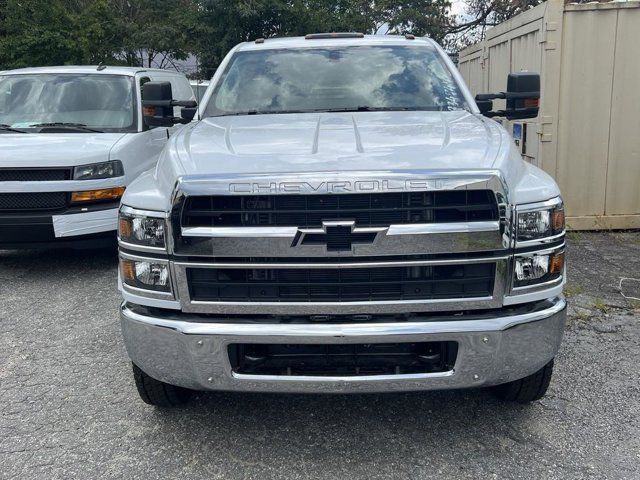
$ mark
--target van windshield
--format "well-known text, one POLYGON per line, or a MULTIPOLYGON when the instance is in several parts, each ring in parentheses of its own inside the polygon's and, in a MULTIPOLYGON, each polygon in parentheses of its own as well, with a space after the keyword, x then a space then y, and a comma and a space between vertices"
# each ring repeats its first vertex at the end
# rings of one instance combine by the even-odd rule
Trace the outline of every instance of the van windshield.
POLYGON ((133 78, 120 75, 92 74, 46 74, 25 74, 0 76, 0 124, 27 132, 53 125, 62 127, 76 125, 103 132, 129 132, 137 130, 133 78))
POLYGON ((207 107, 205 116, 334 111, 418 110, 448 111, 465 108, 466 104, 460 89, 435 49, 421 46, 353 46, 349 47, 281 49, 237 52, 231 59, 216 87, 207 107))

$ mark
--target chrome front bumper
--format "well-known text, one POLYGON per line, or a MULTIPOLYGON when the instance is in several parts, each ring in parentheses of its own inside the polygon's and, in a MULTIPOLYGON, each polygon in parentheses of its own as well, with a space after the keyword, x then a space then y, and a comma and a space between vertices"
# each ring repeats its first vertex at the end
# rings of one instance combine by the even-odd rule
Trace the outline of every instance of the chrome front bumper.
POLYGON ((500 384, 528 376, 538 370, 556 355, 561 341, 566 317, 566 303, 562 296, 522 307, 501 310, 499 315, 476 314, 465 317, 440 317, 435 321, 426 316, 423 321, 393 323, 307 324, 205 323, 183 313, 162 311, 162 316, 152 316, 146 308, 124 303, 121 308, 121 323, 127 351, 133 362, 149 375, 164 382, 198 390, 280 392, 342 393, 426 390, 479 387, 500 384), (337 377, 256 375, 237 374, 232 371, 226 346, 233 343, 311 344, 316 343, 329 344, 409 342, 428 342, 433 341, 458 341, 458 355, 452 371, 420 374, 337 377))

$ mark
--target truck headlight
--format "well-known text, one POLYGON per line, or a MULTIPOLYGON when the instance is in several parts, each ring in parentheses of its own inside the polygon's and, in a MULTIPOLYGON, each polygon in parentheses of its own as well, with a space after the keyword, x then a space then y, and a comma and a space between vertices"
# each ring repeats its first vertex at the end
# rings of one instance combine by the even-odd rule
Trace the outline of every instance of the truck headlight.
POLYGON ((166 223, 164 218, 155 217, 134 213, 128 213, 121 210, 119 215, 118 230, 119 239, 124 242, 136 245, 151 247, 164 248, 165 244, 166 223))
POLYGON ((123 166, 121 160, 113 160, 113 161, 84 165, 74 167, 73 174, 73 180, 88 180, 109 178, 123 176, 124 172, 123 166))
POLYGON ((132 287, 162 292, 171 292, 169 268, 167 263, 157 262, 150 260, 135 260, 124 258, 120 258, 120 270, 122 282, 127 285, 132 287))
POLYGON ((518 213, 517 222, 517 240, 521 242, 540 239, 557 235, 562 233, 565 229, 565 218, 563 205, 561 204, 552 208, 528 211, 518 213))
POLYGON ((564 269, 564 252, 546 254, 534 254, 526 256, 520 256, 515 258, 514 276, 514 287, 518 287, 529 286, 548 282, 556 280, 562 276, 564 269))

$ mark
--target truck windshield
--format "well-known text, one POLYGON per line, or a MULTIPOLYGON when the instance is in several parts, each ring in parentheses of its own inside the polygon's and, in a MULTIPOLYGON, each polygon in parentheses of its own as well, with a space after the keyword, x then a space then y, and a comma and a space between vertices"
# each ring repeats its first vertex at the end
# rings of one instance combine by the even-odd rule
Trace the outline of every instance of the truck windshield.
POLYGON ((284 49, 238 52, 232 58, 217 85, 205 111, 205 116, 336 111, 414 110, 428 110, 445 111, 465 108, 466 104, 457 84, 434 48, 420 46, 359 46, 353 47, 284 49))
POLYGON ((127 132, 136 131, 135 101, 133 93, 133 79, 127 76, 98 74, 43 74, 0 75, 0 125, 27 132, 40 130, 44 127, 49 126, 76 131, 127 132))

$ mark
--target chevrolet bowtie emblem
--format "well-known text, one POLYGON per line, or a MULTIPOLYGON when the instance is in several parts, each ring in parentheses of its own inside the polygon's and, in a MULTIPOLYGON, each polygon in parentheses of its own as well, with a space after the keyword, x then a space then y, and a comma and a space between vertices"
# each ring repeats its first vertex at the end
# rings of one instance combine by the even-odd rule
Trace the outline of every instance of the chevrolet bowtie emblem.
POLYGON ((356 227, 354 220, 336 220, 334 221, 322 221, 322 228, 299 228, 293 241, 292 247, 303 245, 325 245, 327 251, 351 251, 354 244, 373 244, 378 233, 387 230, 389 227, 356 227))

